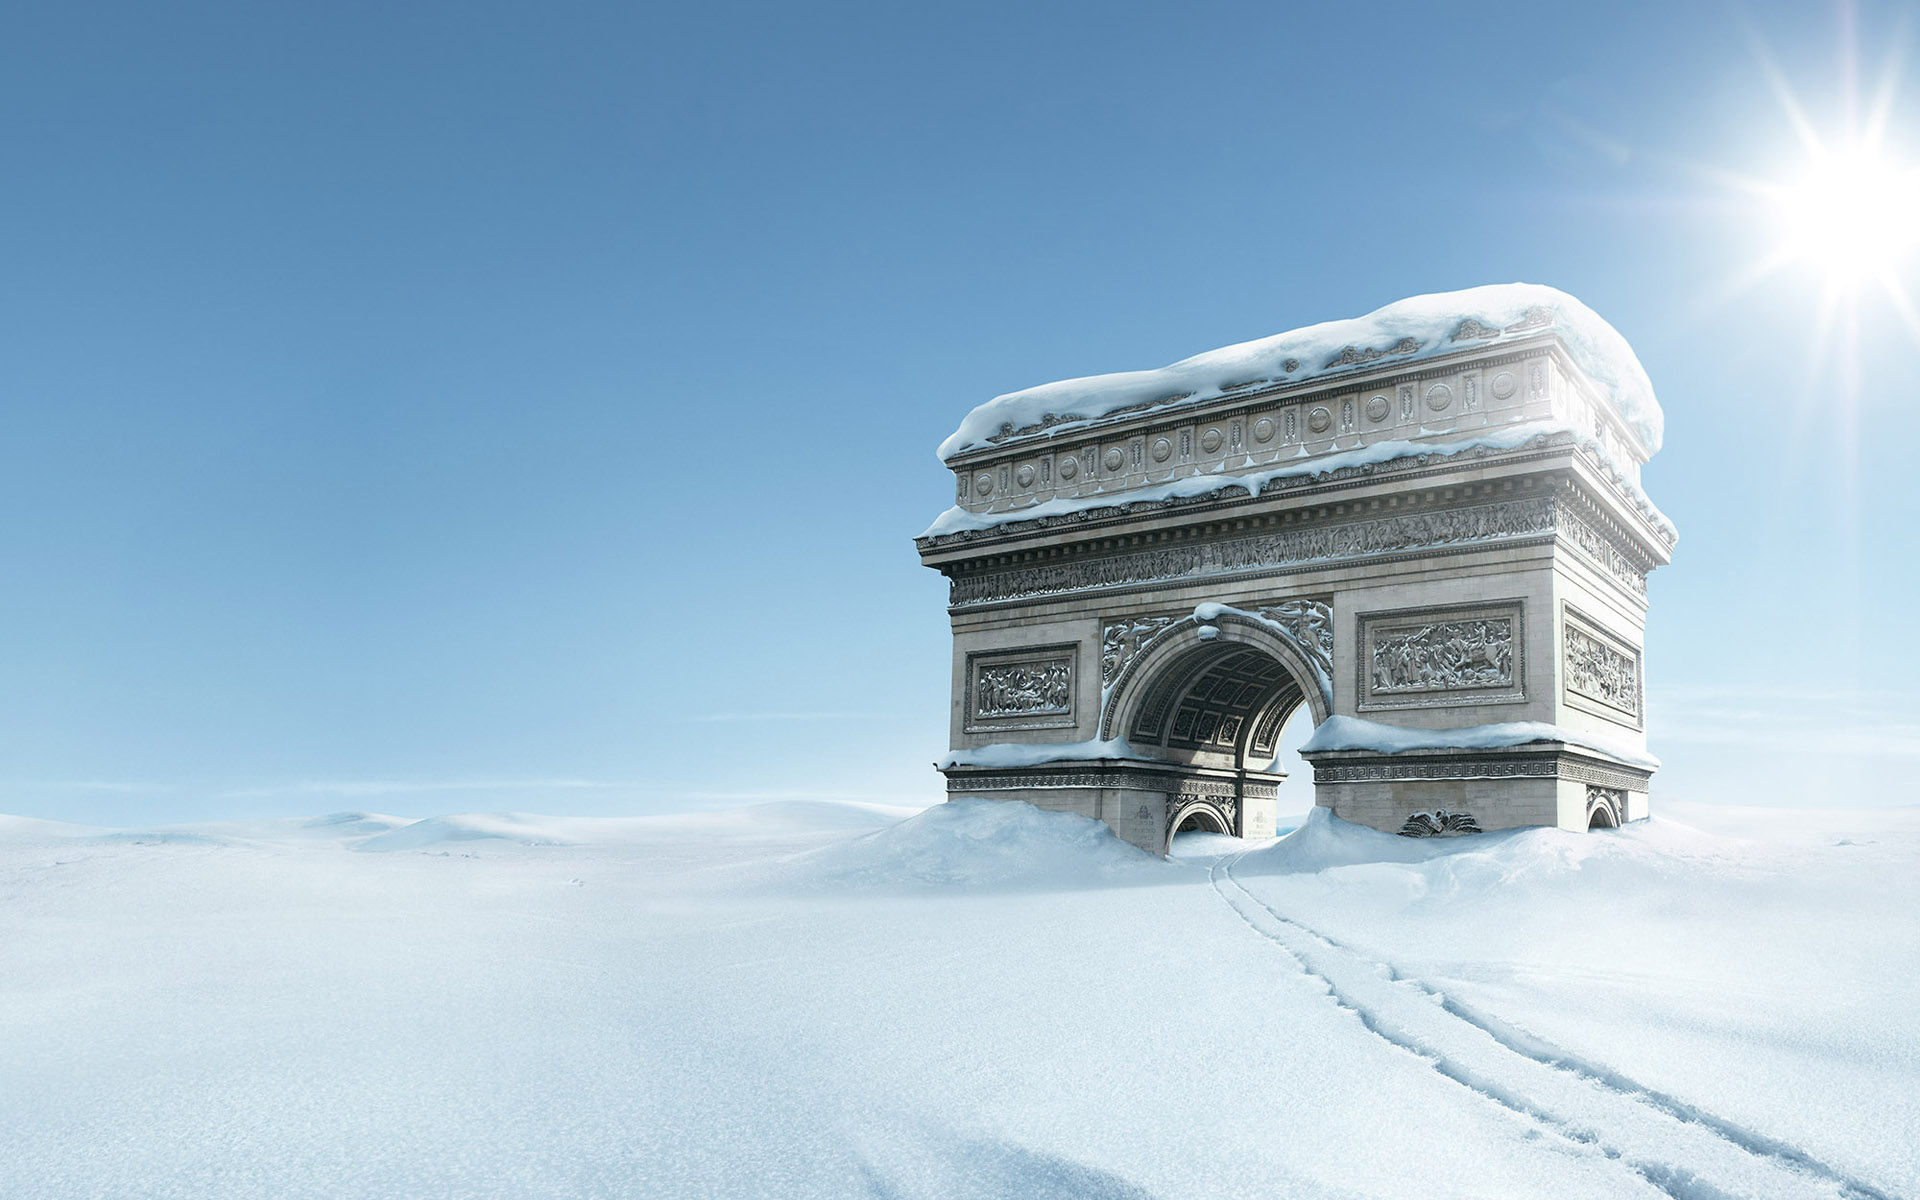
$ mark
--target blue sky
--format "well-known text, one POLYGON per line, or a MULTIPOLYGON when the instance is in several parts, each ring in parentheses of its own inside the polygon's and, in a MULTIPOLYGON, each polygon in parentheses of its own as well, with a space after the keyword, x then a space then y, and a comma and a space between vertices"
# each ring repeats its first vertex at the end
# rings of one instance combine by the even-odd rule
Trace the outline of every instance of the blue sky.
MULTIPOLYGON (((0 811, 112 823, 341 810, 643 812, 812 795, 923 801, 938 797, 949 646, 942 579, 918 566, 910 540, 951 498, 933 449, 971 406, 997 393, 1065 376, 1142 367, 1425 292, 1520 279, 1557 285, 1589 302, 1636 346, 1668 410, 1667 440, 1645 483, 1683 532, 1674 565, 1653 576, 1648 650, 1658 790, 1736 802, 1911 800, 1920 744, 1912 437, 1920 340, 1878 292, 1862 293, 1852 349, 1819 328, 1820 273, 1800 264, 1734 288, 1776 241, 1762 205, 1724 179, 1791 177, 1806 158, 1763 66, 1768 54, 1814 128, 1833 137, 1915 36, 1912 5, 1637 5, 363 5, 18 5, 0 21, 0 811)), ((1920 155, 1920 91, 1896 75, 1886 152, 1920 155)))

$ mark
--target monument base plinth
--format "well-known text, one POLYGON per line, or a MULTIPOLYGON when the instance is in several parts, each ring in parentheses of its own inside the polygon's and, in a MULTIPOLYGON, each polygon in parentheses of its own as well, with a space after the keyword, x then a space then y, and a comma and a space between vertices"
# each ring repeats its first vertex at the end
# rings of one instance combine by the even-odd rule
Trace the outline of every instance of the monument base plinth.
POLYGON ((1343 820, 1388 832, 1420 832, 1416 814, 1428 814, 1428 824, 1444 824, 1431 816, 1440 813, 1467 817, 1479 832, 1537 824, 1576 830, 1612 826, 1646 817, 1650 769, 1625 762, 1599 751, 1560 742, 1542 742, 1513 747, 1481 750, 1361 751, 1308 751, 1302 755, 1314 768, 1316 803, 1343 820))
POLYGON ((1072 812, 1105 822, 1119 837, 1154 854, 1166 854, 1174 832, 1186 827, 1250 838, 1269 838, 1275 833, 1278 789, 1285 773, 1247 771, 1165 762, 1074 759, 1015 769, 957 766, 945 768, 948 795, 1022 801, 1047 810, 1072 812))

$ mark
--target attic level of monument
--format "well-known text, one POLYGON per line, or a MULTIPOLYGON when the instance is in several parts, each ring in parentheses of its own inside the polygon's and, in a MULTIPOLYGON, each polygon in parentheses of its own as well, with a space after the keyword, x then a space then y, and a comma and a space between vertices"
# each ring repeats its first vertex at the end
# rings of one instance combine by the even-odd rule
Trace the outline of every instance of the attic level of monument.
MULTIPOLYGON (((1406 363, 1330 370, 1303 382, 1245 385, 1204 403, 1180 392, 1090 419, 1048 412, 1037 423, 1015 430, 1009 421, 982 443, 945 460, 956 471, 958 501, 971 511, 999 511, 1019 505, 1022 496, 1096 493, 1117 481, 1136 482, 1162 471, 1177 454, 1180 465, 1204 471, 1258 452, 1299 448, 1311 454, 1359 435, 1360 444, 1416 426, 1429 436, 1451 429, 1544 416, 1543 401, 1555 386, 1578 388, 1583 377, 1558 337, 1544 328, 1496 346, 1466 345, 1421 361, 1410 379, 1406 363), (1117 429, 1151 441, 1149 462, 1102 436, 1117 429), (1037 468, 1048 458, 1084 457, 1091 450, 1095 460, 1043 478, 1037 468), (1036 467, 1030 479, 1007 478, 1003 487, 999 468, 1017 463, 1036 467), (1198 431, 1196 440, 1179 447, 1174 438, 1198 431)), ((1591 395, 1586 397, 1594 437, 1610 443, 1625 463, 1636 464, 1650 456, 1632 430, 1591 395)))
POLYGON ((1642 653, 1647 574, 1669 560, 1675 532, 1639 487, 1639 468, 1661 441, 1661 415, 1650 384, 1623 339, 1587 308, 1553 290, 1517 285, 1407 300, 1373 314, 1204 354, 1162 370, 1071 380, 997 398, 975 410, 941 449, 955 476, 956 503, 916 541, 924 562, 949 577, 954 656, 948 790, 1083 812, 1156 852, 1182 823, 1216 824, 1238 835, 1270 834, 1284 776, 1272 766, 1279 731, 1296 711, 1311 711, 1315 801, 1344 818, 1399 832, 1442 834, 1538 823, 1584 828, 1644 817, 1653 761, 1645 755, 1642 653))
MULTIPOLYGON (((1017 429, 1010 420, 985 438, 987 444, 956 453, 948 462, 960 463, 1049 437, 1057 427, 1084 419, 1088 430, 1125 422, 1143 413, 1162 417, 1171 411, 1202 420, 1244 404, 1300 399, 1346 388, 1364 389, 1376 381, 1405 371, 1407 363, 1398 359, 1423 348, 1421 343, 1405 338, 1397 347, 1355 354, 1350 346, 1346 355, 1325 365, 1325 369, 1299 381, 1254 380, 1220 385, 1221 394, 1207 401, 1199 401, 1195 392, 1176 392, 1122 407, 1090 421, 1071 413, 1043 413, 1039 420, 1017 429)), ((1489 361, 1505 367, 1522 363, 1533 350, 1550 349, 1553 344, 1544 316, 1517 336, 1510 336, 1499 346, 1500 356, 1489 361)), ((1424 372, 1444 373, 1451 360, 1464 359, 1486 349, 1471 336, 1477 331, 1471 322, 1464 322, 1448 340, 1457 343, 1442 353, 1419 361, 1424 372)))

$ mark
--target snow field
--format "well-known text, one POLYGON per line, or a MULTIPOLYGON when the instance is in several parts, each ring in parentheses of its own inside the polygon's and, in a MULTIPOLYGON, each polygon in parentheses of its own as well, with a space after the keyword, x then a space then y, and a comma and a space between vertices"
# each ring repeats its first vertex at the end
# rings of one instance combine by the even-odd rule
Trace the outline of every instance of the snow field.
POLYGON ((624 821, 492 815, 413 823, 373 815, 113 832, 0 820, 0 1196, 1650 1196, 1891 1196, 1920 1194, 1920 1166, 1908 1144, 1920 1072, 1907 1031, 1920 822, 1906 809, 1859 815, 1844 829, 1780 810, 1709 831, 1667 819, 1591 837, 1542 830, 1413 843, 1316 817, 1274 844, 1184 838, 1172 863, 1137 852, 1081 818, 977 801, 917 814, 827 804, 624 821))

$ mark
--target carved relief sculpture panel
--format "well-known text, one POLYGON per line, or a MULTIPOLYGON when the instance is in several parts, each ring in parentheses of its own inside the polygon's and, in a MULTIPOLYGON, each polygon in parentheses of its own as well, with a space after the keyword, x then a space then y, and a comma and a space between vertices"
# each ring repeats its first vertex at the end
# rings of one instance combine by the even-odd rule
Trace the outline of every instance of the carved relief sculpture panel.
POLYGON ((1523 604, 1515 600, 1487 604, 1416 609, 1361 614, 1359 624, 1359 709, 1367 710, 1512 702, 1525 700, 1523 604))
POLYGON ((1078 645, 1068 644, 1002 654, 971 654, 967 660, 966 728, 970 733, 1009 729, 1040 729, 1069 727, 1074 724, 1078 645))
POLYGON ((1621 639, 1605 631, 1570 605, 1564 607, 1564 627, 1562 646, 1566 701, 1569 705, 1637 729, 1642 721, 1641 668, 1639 651, 1621 639))
POLYGON ((1377 632, 1372 649, 1372 690, 1379 695, 1512 685, 1513 624, 1510 618, 1498 617, 1427 623, 1377 632))

